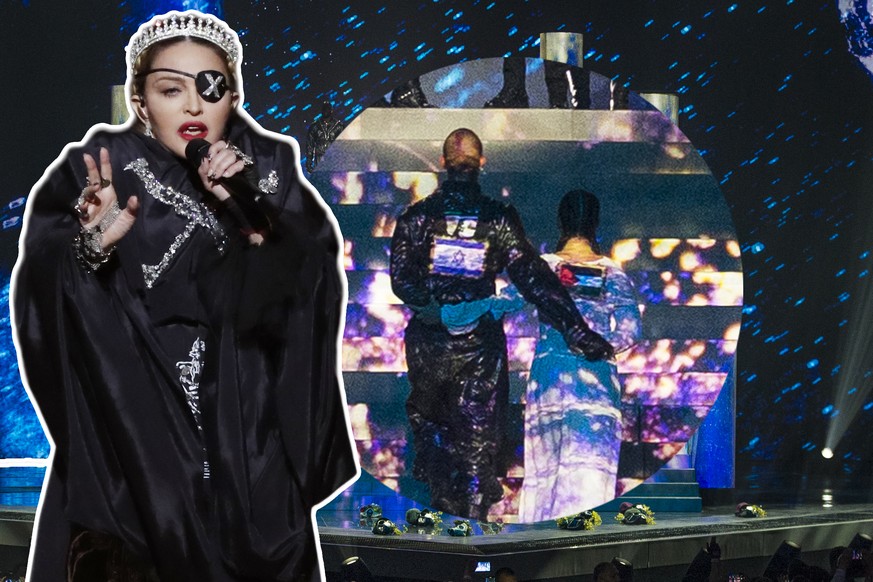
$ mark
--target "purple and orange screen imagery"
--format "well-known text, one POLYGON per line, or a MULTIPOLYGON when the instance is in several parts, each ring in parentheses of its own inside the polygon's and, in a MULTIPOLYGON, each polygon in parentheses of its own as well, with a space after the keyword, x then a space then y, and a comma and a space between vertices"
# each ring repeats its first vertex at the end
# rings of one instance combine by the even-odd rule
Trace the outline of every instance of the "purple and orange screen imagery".
MULTIPOLYGON (((728 209, 717 183, 691 143, 668 118, 634 93, 629 100, 633 109, 609 110, 610 80, 593 72, 588 74, 592 108, 585 110, 552 109, 534 104, 543 92, 542 60, 527 59, 527 83, 532 109, 482 109, 480 101, 500 88, 502 59, 484 59, 438 70, 421 77, 421 85, 434 109, 369 108, 351 123, 327 151, 310 179, 336 215, 344 236, 349 299, 342 351, 342 366, 352 426, 363 469, 390 488, 425 505, 431 501, 411 473, 412 440, 404 406, 409 392, 403 334, 412 312, 392 292, 389 269, 391 240, 397 216, 408 206, 431 195, 445 176, 438 167, 443 138, 456 127, 469 127, 481 137, 487 162, 479 179, 483 193, 516 207, 530 241, 540 253, 553 252, 557 238, 556 216, 559 199, 569 190, 582 188, 597 194, 601 205, 599 236, 603 254, 618 263, 633 281, 642 317, 642 339, 616 358, 623 391, 621 405, 623 430, 617 496, 641 483, 684 448, 724 389, 731 393, 743 300, 740 251, 728 209)), ((519 491, 524 475, 524 422, 525 390, 540 331, 535 307, 530 305, 504 317, 510 372, 510 408, 504 455, 509 469, 501 479, 505 499, 492 507, 488 518, 517 521, 519 491)), ((724 439, 733 435, 733 414, 721 420, 724 439)), ((505 274, 498 279, 498 289, 510 283, 505 274)), ((693 454, 693 441, 684 454, 693 454)))

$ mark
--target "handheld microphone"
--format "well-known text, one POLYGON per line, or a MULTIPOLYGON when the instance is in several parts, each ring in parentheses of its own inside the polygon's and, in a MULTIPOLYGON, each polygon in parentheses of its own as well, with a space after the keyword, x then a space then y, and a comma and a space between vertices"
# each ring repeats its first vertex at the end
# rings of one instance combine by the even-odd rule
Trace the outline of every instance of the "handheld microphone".
MULTIPOLYGON (((242 223, 243 231, 249 230, 260 233, 268 233, 272 227, 268 213, 259 203, 263 195, 257 185, 258 175, 253 166, 247 166, 244 171, 226 178, 221 178, 217 180, 229 193, 242 215, 237 217, 242 223)), ((195 168, 199 167, 203 160, 208 154, 211 143, 203 139, 192 139, 186 147, 185 154, 188 161, 195 168)))

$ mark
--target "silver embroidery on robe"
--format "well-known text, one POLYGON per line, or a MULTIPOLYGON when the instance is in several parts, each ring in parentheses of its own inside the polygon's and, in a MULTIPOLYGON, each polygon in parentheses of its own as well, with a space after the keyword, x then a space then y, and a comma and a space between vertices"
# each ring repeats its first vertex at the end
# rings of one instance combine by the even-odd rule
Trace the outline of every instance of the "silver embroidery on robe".
MULTIPOLYGON (((176 368, 180 371, 179 381, 185 395, 186 401, 194 419, 198 430, 202 436, 203 432, 199 396, 199 386, 203 357, 206 348, 205 343, 201 338, 197 338, 192 345, 188 355, 188 360, 176 362, 176 368)), ((208 460, 203 459, 203 479, 210 479, 210 468, 208 460)), ((204 447, 204 458, 207 452, 204 447)))
POLYGON ((227 235, 213 214, 205 205, 194 200, 188 196, 171 188, 161 185, 150 170, 147 161, 143 158, 138 158, 125 166, 125 170, 133 171, 143 183, 148 193, 159 202, 171 206, 178 215, 189 220, 183 232, 176 236, 159 263, 152 265, 142 265, 143 274, 147 288, 152 288, 153 284, 167 268, 181 247, 190 237, 197 225, 205 228, 212 234, 217 250, 222 253, 226 250, 227 235))
POLYGON ((278 176, 276 171, 272 170, 267 177, 260 180, 258 185, 260 190, 266 194, 275 194, 278 190, 278 176))
POLYGON ((198 429, 202 431, 200 407, 199 406, 199 385, 202 362, 202 357, 205 351, 205 342, 198 337, 194 342, 189 352, 187 361, 180 361, 175 364, 180 373, 179 381, 185 394, 186 400, 194 418, 198 429))

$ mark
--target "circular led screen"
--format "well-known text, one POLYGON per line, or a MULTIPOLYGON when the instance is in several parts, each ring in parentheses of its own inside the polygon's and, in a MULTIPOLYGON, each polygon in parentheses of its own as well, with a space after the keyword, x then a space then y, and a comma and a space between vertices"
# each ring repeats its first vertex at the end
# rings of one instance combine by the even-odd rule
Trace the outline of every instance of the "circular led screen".
MULTIPOLYGON (((742 275, 739 249, 726 202, 700 154, 672 121, 638 94, 588 70, 535 59, 484 59, 440 69, 402 86, 353 121, 327 151, 312 175, 312 182, 334 210, 344 237, 349 296, 342 357, 345 388, 362 468, 385 485, 420 504, 463 517, 521 523, 546 520, 601 506, 646 480, 682 450, 674 465, 688 465, 695 451, 692 437, 726 385, 732 390, 735 352, 742 310, 742 275), (407 208, 435 196, 448 197, 441 160, 444 140, 457 128, 468 128, 481 139, 485 162, 477 179, 483 195, 501 204, 436 201, 416 208, 398 230, 398 219, 407 208), (575 300, 580 312, 619 350, 613 363, 593 362, 570 351, 555 328, 567 323, 537 316, 544 310, 565 319, 554 306, 556 286, 575 300), (559 206, 568 191, 586 190, 599 200, 599 220, 584 242, 595 242, 593 251, 572 241, 557 255, 559 206), (466 301, 447 310, 421 300, 445 291, 453 277, 466 301), (506 264, 489 293, 480 292, 489 266, 506 264), (409 257, 395 257, 392 288, 392 239, 409 257), (520 225, 505 217, 518 213, 520 225), (522 242, 509 240, 523 230, 522 242)), ((591 206, 591 197, 573 203, 591 206)))

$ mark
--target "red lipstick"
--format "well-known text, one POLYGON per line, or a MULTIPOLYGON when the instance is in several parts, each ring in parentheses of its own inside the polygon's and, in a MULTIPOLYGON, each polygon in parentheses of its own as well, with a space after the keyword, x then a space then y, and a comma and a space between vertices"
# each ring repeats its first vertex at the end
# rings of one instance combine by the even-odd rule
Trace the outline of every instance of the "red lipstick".
POLYGON ((187 141, 190 141, 194 139, 205 139, 208 133, 208 129, 204 123, 195 121, 187 122, 183 124, 178 128, 177 132, 181 137, 187 141))

